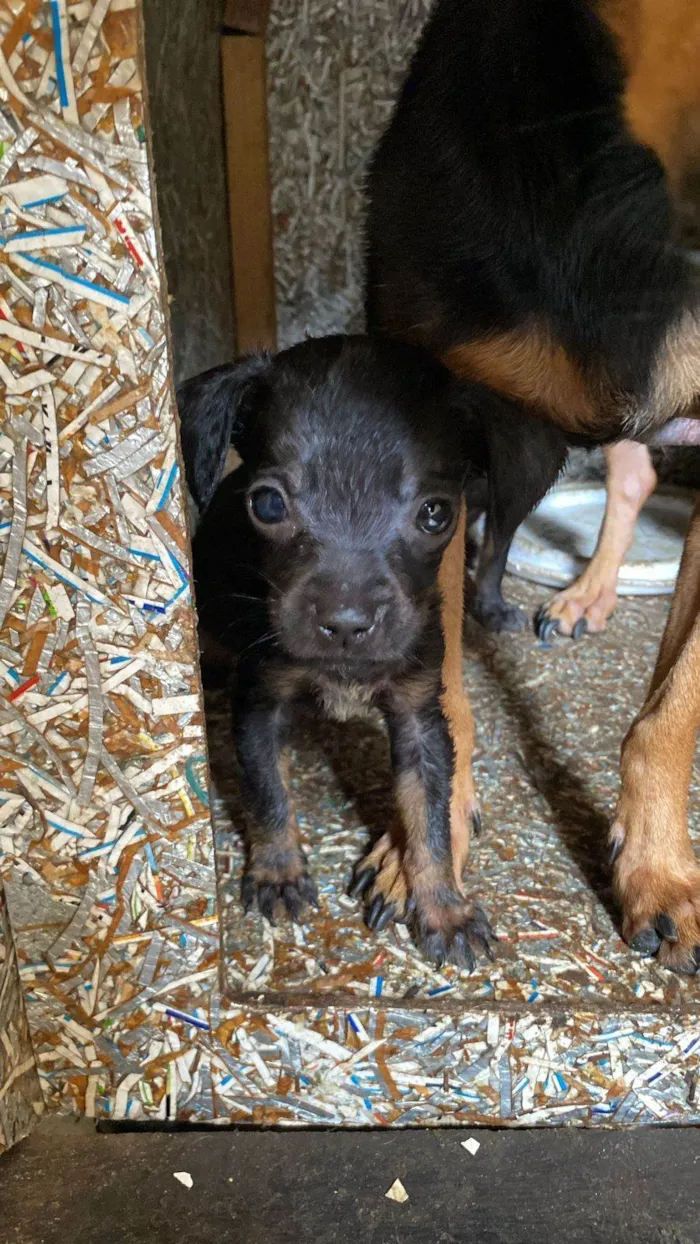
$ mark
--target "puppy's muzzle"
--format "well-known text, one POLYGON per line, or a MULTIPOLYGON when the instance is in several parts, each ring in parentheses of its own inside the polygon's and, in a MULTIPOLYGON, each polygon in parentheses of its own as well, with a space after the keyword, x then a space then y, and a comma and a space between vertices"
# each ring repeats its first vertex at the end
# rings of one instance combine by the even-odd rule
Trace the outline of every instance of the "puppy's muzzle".
POLYGON ((305 594, 311 632, 320 655, 343 652, 366 650, 380 637, 390 608, 392 594, 389 583, 380 577, 374 577, 358 582, 351 582, 335 575, 318 574, 309 581, 305 594))

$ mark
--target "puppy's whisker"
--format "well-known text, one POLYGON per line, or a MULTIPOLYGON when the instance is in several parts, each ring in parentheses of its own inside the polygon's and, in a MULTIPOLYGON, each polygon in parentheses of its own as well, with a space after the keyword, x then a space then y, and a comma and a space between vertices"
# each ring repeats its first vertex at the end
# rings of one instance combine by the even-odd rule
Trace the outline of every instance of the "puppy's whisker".
POLYGON ((258 567, 252 567, 247 563, 235 563, 232 568, 238 569, 242 568, 247 570, 256 578, 260 579, 267 584, 276 592, 281 595, 283 590, 265 571, 258 567))
POLYGON ((214 599, 221 600, 242 600, 257 603, 255 604, 264 605, 265 601, 263 597, 253 595, 244 593, 234 592, 227 592, 219 595, 214 599))
POLYGON ((239 656, 241 657, 257 646, 264 644, 280 637, 281 634, 281 630, 273 630, 257 638, 241 650, 239 656))

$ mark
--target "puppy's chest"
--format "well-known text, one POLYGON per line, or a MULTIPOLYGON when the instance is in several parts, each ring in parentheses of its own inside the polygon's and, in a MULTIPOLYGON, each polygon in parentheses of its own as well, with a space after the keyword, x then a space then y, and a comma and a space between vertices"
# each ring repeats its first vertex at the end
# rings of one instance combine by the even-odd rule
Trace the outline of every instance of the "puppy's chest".
POLYGON ((347 682, 338 682, 321 678, 314 680, 313 692, 324 714, 334 720, 342 722, 355 718, 371 716, 375 700, 375 694, 372 688, 366 684, 347 682))

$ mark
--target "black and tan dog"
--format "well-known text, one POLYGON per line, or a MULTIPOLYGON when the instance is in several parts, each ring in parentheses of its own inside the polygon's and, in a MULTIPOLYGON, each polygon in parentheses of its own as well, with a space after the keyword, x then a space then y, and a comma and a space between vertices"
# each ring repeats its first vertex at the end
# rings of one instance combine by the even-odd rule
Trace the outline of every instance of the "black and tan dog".
POLYGON ((186 381, 178 395, 188 486, 202 514, 193 544, 198 613, 203 634, 235 659, 233 700, 234 734, 246 807, 248 857, 243 884, 243 901, 271 917, 277 906, 296 918, 315 897, 288 792, 284 755, 295 701, 310 696, 333 715, 347 716, 371 705, 381 710, 389 728, 401 838, 385 834, 356 869, 354 891, 364 896, 368 925, 380 929, 393 918, 410 920, 420 947, 431 960, 472 967, 478 951, 489 953, 492 936, 485 914, 464 897, 462 875, 478 813, 471 773, 473 723, 461 682, 461 626, 463 583, 463 487, 472 462, 485 456, 479 422, 487 410, 490 434, 512 418, 508 402, 454 382, 449 372, 416 347, 361 337, 310 340, 274 357, 260 355, 186 381), (226 453, 232 442, 243 460, 239 468, 221 481, 226 453))
MULTIPOLYGON (((549 484, 556 479, 568 440, 641 439, 696 398, 700 343, 692 270, 680 248, 673 202, 691 149, 700 154, 700 9, 690 0, 437 0, 369 177, 368 311, 370 326, 426 345, 459 375, 477 380, 547 416, 561 428, 561 444, 542 440, 541 454, 550 453, 549 484)), ((501 580, 512 534, 541 495, 542 477, 524 478, 514 451, 508 467, 494 460, 485 546, 477 576, 476 616, 493 629, 517 629, 524 621, 501 597, 501 580)), ((525 435, 544 437, 542 423, 525 435)))
MULTIPOLYGON (((674 200, 688 166, 700 149, 700 6, 692 0, 437 0, 391 121, 373 162, 370 179, 368 312, 374 327, 426 346, 459 376, 479 381, 541 418, 514 428, 508 462, 492 461, 487 537, 477 585, 477 615, 497 629, 519 624, 501 595, 501 577, 513 531, 558 473, 566 442, 633 440, 700 444, 700 306, 693 271, 680 246, 674 200), (542 465, 537 475, 520 468, 519 436, 542 465)), ((691 971, 700 960, 700 873, 687 834, 687 790, 700 714, 698 583, 699 515, 693 523, 669 626, 647 704, 623 748, 623 790, 614 829, 615 884, 623 909, 623 932, 633 945, 654 951, 671 967, 691 971)))

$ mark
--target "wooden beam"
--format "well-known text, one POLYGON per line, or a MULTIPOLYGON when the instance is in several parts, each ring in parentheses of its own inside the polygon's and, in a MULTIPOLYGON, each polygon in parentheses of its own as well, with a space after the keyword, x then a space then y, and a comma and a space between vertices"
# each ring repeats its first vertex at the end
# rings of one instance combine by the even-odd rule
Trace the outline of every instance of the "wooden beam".
POLYGON ((270 194, 265 47, 264 38, 224 34, 222 38, 222 69, 227 159, 228 193, 235 315, 238 350, 243 353, 256 349, 276 347, 276 327, 272 224, 270 194))
POLYGON ((231 29, 263 37, 266 32, 269 16, 270 0, 226 0, 224 15, 224 26, 231 29))

